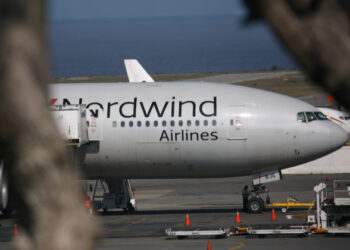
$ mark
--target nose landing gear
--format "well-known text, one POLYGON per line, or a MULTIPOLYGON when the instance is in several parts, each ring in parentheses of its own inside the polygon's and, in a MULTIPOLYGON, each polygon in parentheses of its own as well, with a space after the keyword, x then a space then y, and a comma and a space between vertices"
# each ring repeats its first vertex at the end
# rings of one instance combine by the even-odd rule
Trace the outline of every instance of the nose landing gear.
POLYGON ((265 202, 268 204, 270 203, 270 199, 269 194, 268 196, 269 191, 265 186, 261 185, 254 185, 252 191, 250 191, 250 197, 252 197, 248 199, 248 206, 247 206, 249 214, 250 213, 256 213, 254 214, 261 213, 265 208, 265 202), (265 201, 263 200, 261 196, 265 194, 266 194, 266 197, 265 201))

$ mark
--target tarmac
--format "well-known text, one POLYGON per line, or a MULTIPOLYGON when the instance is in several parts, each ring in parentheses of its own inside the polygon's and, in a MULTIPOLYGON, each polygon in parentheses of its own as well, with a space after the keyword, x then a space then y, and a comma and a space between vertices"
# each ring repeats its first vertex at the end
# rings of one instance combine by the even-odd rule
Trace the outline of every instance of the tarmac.
MULTIPOLYGON (((305 224, 304 219, 287 220, 286 214, 306 214, 306 210, 290 210, 284 215, 280 211, 276 211, 277 221, 271 221, 271 210, 267 210, 260 214, 248 214, 242 210, 242 204, 241 191, 244 185, 251 183, 251 177, 240 177, 238 178, 201 179, 151 180, 132 180, 132 184, 136 189, 135 193, 137 201, 138 211, 133 213, 128 213, 118 210, 97 214, 96 218, 100 221, 103 229, 95 249, 157 249, 161 250, 170 249, 206 249, 210 239, 212 249, 325 249, 347 249, 350 244, 350 237, 346 236, 331 237, 327 235, 312 235, 302 238, 292 236, 276 237, 270 236, 263 238, 248 236, 231 236, 225 239, 206 238, 198 239, 168 239, 165 234, 165 228, 184 228, 186 214, 189 214, 192 229, 204 228, 208 229, 231 228, 239 225, 257 227, 277 227, 282 224, 297 225, 305 224), (235 223, 235 215, 238 210, 240 212, 241 224, 235 223)), ((280 181, 266 185, 269 189, 272 202, 279 201, 285 201, 290 194, 303 202, 311 202, 314 198, 313 187, 320 182, 325 180, 326 175, 287 175, 280 181)), ((10 249, 12 240, 16 236, 12 235, 15 218, 0 217, 0 249, 10 249)), ((350 179, 350 174, 345 175, 329 175, 330 180, 336 179, 350 179)), ((19 225, 19 234, 22 229, 19 225)))
POLYGON ((186 80, 187 81, 201 81, 206 82, 227 83, 237 83, 265 79, 282 78, 286 76, 297 75, 295 74, 300 74, 300 71, 297 71, 292 70, 288 71, 277 71, 257 72, 235 73, 221 74, 213 76, 210 76, 192 79, 186 80))

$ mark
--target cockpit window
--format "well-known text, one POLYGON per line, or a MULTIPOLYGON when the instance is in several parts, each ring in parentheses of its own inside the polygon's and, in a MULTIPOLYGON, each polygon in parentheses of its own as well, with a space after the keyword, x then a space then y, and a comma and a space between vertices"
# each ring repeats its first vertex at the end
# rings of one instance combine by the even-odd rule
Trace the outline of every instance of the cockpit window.
POLYGON ((327 120, 327 117, 321 112, 315 112, 315 114, 318 120, 327 120))
POLYGON ((317 119, 314 113, 312 112, 306 112, 306 114, 308 122, 310 122, 316 120, 317 120, 317 119))
POLYGON ((346 115, 345 118, 345 120, 349 120, 350 119, 350 115, 346 115))
POLYGON ((306 118, 304 113, 303 112, 299 112, 297 115, 297 121, 300 122, 306 123, 306 118))
POLYGON ((344 120, 346 119, 342 116, 339 116, 339 119, 344 120))

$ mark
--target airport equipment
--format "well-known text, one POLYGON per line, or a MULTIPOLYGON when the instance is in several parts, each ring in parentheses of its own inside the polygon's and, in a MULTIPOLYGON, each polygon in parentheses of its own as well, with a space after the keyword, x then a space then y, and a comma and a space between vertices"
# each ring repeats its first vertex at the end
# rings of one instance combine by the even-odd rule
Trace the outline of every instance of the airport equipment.
POLYGON ((75 146, 79 147, 87 143, 88 143, 88 129, 86 119, 86 105, 51 105, 50 108, 51 114, 57 126, 61 136, 66 142, 68 146, 75 146))
POLYGON ((276 202, 269 204, 264 205, 269 208, 280 208, 282 213, 286 213, 288 209, 293 208, 306 208, 310 209, 314 207, 314 203, 310 202, 311 203, 305 203, 299 202, 296 198, 292 197, 287 197, 287 198, 286 202, 276 202))
POLYGON ((247 234, 248 227, 244 227, 238 226, 239 227, 235 227, 232 231, 231 233, 230 231, 230 235, 243 235, 247 234))
POLYGON ((170 238, 176 238, 180 239, 187 238, 203 238, 207 237, 224 238, 228 237, 230 233, 230 229, 229 228, 209 229, 187 229, 189 230, 184 229, 174 230, 171 228, 165 230, 165 234, 170 238))
POLYGON ((241 221, 239 211, 236 212, 236 217, 235 222, 237 223, 241 223, 241 221))
POLYGON ((14 236, 18 235, 18 227, 17 223, 15 223, 13 233, 14 236))
POLYGON ((210 239, 209 241, 208 239, 207 250, 212 250, 211 245, 210 239))
MULTIPOLYGON (((99 117, 89 117, 89 121, 87 121, 86 112, 87 114, 86 106, 78 104, 72 104, 68 105, 54 105, 50 106, 51 114, 57 125, 62 138, 66 141, 66 145, 72 147, 75 158, 79 162, 83 162, 86 156, 86 152, 92 153, 99 148, 99 142, 101 138, 101 130, 102 124, 99 117)), ((127 211, 132 211, 136 210, 136 204, 129 180, 124 178, 110 178, 108 179, 97 179, 94 188, 91 202, 95 210, 102 209, 106 211, 109 209, 121 208, 127 211), (98 184, 102 186, 103 194, 97 194, 98 184)), ((87 206, 92 214, 91 204, 86 204, 87 206)))
POLYGON ((185 226, 190 226, 190 224, 189 215, 187 214, 186 213, 185 226))
POLYGON ((316 194, 316 226, 315 230, 319 232, 322 231, 333 234, 350 234, 350 180, 334 180, 332 185, 328 185, 325 183, 321 183, 315 186, 314 190, 316 194))
POLYGON ((254 235, 262 236, 271 235, 288 235, 303 236, 307 236, 309 232, 309 228, 306 226, 292 226, 289 228, 284 228, 286 229, 281 228, 277 229, 254 229, 251 227, 250 226, 247 230, 247 234, 254 235))
POLYGON ((94 186, 93 190, 92 201, 94 209, 97 210, 102 209, 104 213, 111 209, 121 208, 125 211, 133 212, 137 209, 136 204, 136 200, 133 193, 129 179, 121 178, 112 178, 110 179, 97 179, 94 186), (102 190, 102 194, 97 190, 102 190))
POLYGON ((278 218, 276 218, 276 214, 274 209, 272 209, 271 218, 272 221, 274 221, 278 218))

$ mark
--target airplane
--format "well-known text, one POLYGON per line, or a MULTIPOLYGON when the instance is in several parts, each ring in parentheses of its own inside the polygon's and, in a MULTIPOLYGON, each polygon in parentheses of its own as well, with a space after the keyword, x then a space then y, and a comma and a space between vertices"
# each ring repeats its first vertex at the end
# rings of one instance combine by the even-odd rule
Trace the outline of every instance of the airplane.
POLYGON ((328 119, 334 122, 340 126, 349 134, 350 134, 350 114, 347 112, 330 108, 318 107, 317 107, 322 113, 326 115, 328 119))
MULTIPOLYGON (((307 162, 331 153, 344 145, 348 138, 347 133, 340 127, 332 122, 316 108, 302 101, 280 94, 236 85, 201 82, 154 82, 152 78, 145 75, 142 68, 132 66, 139 63, 135 61, 128 65, 140 76, 134 77, 138 82, 110 83, 57 83, 49 85, 49 105, 68 105, 75 104, 86 105, 86 115, 90 142, 80 148, 84 151, 84 158, 80 166, 85 179, 94 179, 115 180, 119 184, 126 179, 185 178, 202 178, 229 177, 253 175, 253 182, 257 185, 282 178, 280 170, 307 162)), ((252 212, 257 212, 262 210, 265 202, 257 196, 249 199, 248 205, 252 212)), ((5 212, 8 193, 1 192, 0 209, 5 212)), ((0 178, 2 190, 7 190, 7 180, 0 170, 0 178)), ((134 210, 133 204, 128 204, 130 210, 134 210)), ((7 169, 3 162, 1 170, 7 169)), ((113 192, 124 192, 125 189, 113 192)), ((107 185, 112 188, 112 182, 107 185)))
POLYGON ((327 94, 318 94, 316 95, 305 96, 298 98, 298 99, 302 100, 318 108, 321 112, 327 116, 327 118, 343 128, 349 135, 350 133, 350 116, 349 112, 345 111, 345 109, 338 104, 331 95, 327 94))

